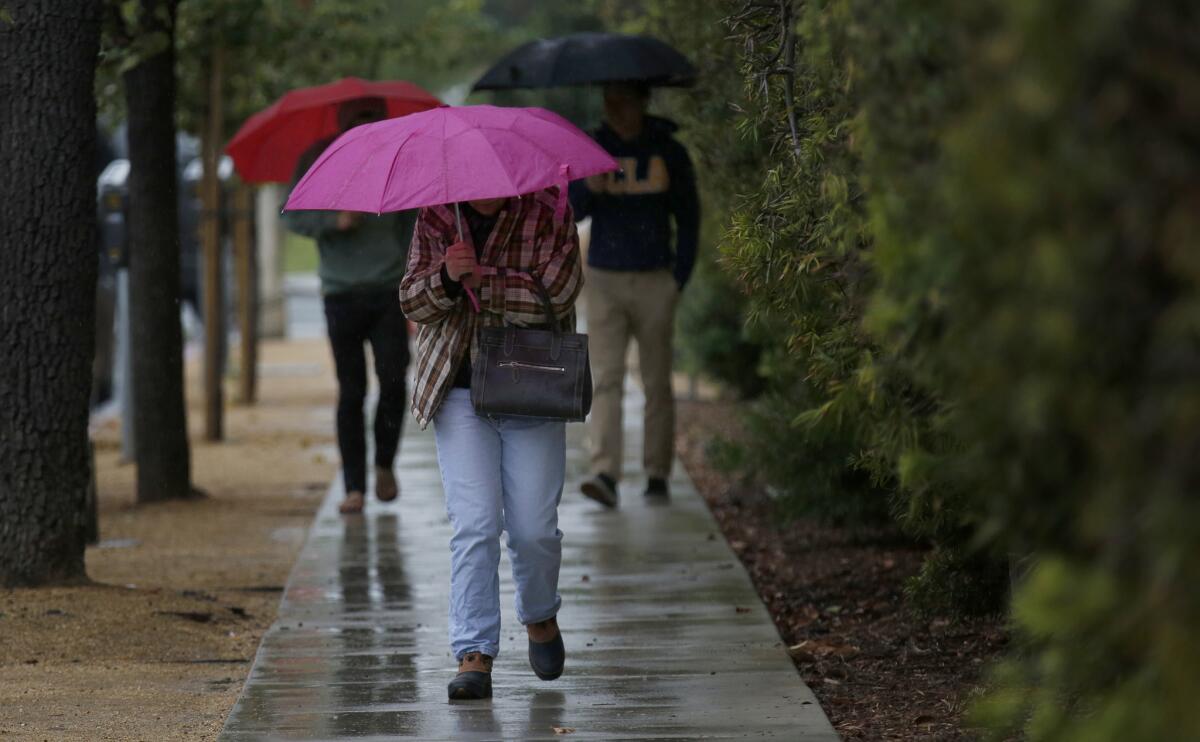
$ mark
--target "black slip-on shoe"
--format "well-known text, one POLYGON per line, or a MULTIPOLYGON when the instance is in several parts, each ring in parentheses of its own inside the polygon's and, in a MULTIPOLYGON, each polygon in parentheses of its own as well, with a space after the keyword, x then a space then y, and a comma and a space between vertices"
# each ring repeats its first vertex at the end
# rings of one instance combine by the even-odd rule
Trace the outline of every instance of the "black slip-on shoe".
POLYGON ((478 671, 467 671, 458 674, 448 685, 448 696, 450 700, 484 700, 492 697, 492 685, 490 673, 478 671))
POLYGON ((581 486, 581 492, 587 497, 609 508, 616 508, 619 498, 616 480, 605 474, 599 474, 584 482, 581 486))
POLYGON ((459 673, 448 683, 448 696, 450 700, 480 700, 492 698, 492 682, 491 677, 492 657, 478 653, 469 653, 462 658, 459 665, 459 673))
POLYGON ((662 478, 649 478, 644 494, 646 498, 658 500, 668 500, 670 496, 668 483, 666 479, 662 478))
POLYGON ((529 639, 528 655, 531 667, 539 679, 546 681, 553 681, 562 675, 565 664, 565 648, 560 630, 554 638, 546 642, 539 642, 529 639))

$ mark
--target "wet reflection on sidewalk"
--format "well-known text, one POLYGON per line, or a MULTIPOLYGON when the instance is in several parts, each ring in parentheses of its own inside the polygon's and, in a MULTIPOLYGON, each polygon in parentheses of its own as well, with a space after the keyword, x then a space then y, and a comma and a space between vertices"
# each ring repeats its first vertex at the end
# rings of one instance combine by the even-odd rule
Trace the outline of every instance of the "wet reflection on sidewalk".
MULTIPOLYGON (((566 739, 681 739, 742 737, 835 740, 836 736, 786 656, 773 627, 745 575, 685 476, 675 476, 669 505, 646 504, 635 493, 616 511, 603 511, 577 493, 586 465, 581 426, 569 427, 568 480, 559 522, 565 536, 560 620, 568 653, 566 674, 553 684, 539 681, 527 666, 525 631, 515 622, 510 569, 506 555, 501 563, 502 636, 494 673, 495 699, 484 702, 447 702, 444 688, 456 669, 446 643, 450 536, 431 433, 407 429, 398 466, 403 492, 396 504, 369 503, 364 516, 341 517, 335 510, 342 493, 336 483, 318 514, 289 581, 277 622, 265 636, 246 686, 222 733, 221 740, 421 739, 426 740, 565 739, 561 730, 574 729, 566 739)), ((630 462, 639 461, 640 431, 629 429, 630 462)))
POLYGON ((411 595, 398 546, 397 514, 385 512, 368 519, 358 517, 345 519, 339 555, 338 582, 344 616, 355 624, 346 626, 337 633, 340 648, 333 685, 338 711, 331 719, 331 736, 401 735, 412 731, 403 714, 377 711, 390 704, 413 702, 417 700, 411 631, 388 620, 387 616, 409 612, 411 595))

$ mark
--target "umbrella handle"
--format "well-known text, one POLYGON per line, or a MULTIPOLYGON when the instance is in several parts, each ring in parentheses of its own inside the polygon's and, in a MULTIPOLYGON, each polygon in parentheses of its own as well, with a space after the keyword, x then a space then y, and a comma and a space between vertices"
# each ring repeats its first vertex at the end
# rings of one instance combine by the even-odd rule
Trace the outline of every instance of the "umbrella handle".
MULTIPOLYGON (((463 240, 463 235, 462 222, 459 203, 455 201, 454 208, 459 241, 463 240)), ((470 287, 464 286, 465 291, 476 314, 481 312, 479 301, 470 287)))

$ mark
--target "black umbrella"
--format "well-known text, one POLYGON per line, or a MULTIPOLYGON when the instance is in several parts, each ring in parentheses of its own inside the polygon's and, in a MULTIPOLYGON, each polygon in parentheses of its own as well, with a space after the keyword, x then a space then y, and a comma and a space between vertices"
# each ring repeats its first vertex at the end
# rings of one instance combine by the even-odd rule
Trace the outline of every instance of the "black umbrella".
POLYGON ((554 87, 624 81, 638 82, 653 86, 686 86, 694 82, 696 75, 694 67, 684 56, 667 44, 652 37, 608 33, 582 32, 556 38, 531 41, 515 49, 490 68, 474 85, 474 90, 492 90, 554 87))

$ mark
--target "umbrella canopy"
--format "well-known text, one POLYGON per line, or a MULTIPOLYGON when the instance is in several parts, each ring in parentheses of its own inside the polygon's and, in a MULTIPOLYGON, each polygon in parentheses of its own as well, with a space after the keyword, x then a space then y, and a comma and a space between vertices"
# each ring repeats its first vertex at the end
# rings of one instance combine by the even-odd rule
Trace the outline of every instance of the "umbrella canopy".
POLYGON ((403 81, 375 82, 349 77, 333 83, 291 91, 267 108, 247 119, 225 149, 234 161, 236 171, 244 182, 290 182, 299 158, 314 142, 339 134, 338 109, 343 102, 365 98, 381 99, 386 105, 386 116, 391 118, 426 110, 442 105, 441 101, 417 85, 403 81))
POLYGON ((626 81, 643 83, 653 86, 686 86, 695 81, 696 71, 688 59, 664 42, 648 36, 585 32, 529 42, 512 51, 491 67, 474 85, 474 90, 493 90, 527 88, 540 88, 626 81))
POLYGON ((510 108, 482 105, 439 108, 353 128, 330 145, 294 188, 284 208, 360 211, 380 213, 469 200, 495 198, 531 193, 552 186, 559 186, 560 206, 565 207, 567 181, 618 169, 618 163, 586 134, 558 115, 540 108, 510 108))

